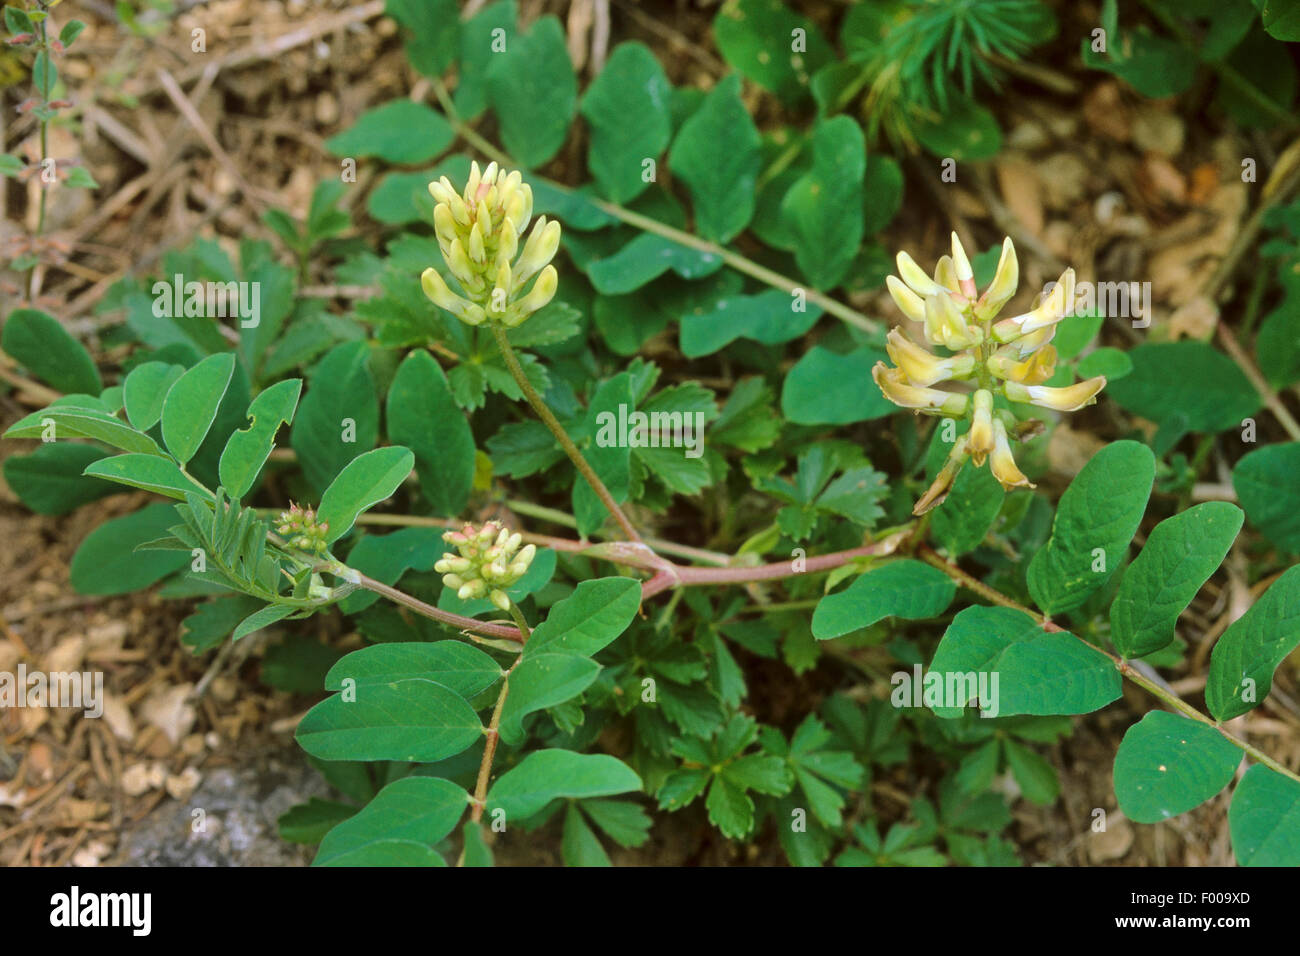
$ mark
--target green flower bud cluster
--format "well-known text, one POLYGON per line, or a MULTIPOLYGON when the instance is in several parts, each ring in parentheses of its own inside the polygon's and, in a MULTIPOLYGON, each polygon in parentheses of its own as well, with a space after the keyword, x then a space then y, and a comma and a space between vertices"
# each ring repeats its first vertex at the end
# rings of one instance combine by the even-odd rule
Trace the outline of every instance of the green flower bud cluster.
POLYGON ((487 597, 502 610, 509 610, 510 600, 504 589, 513 585, 527 572, 536 553, 535 545, 530 544, 521 548, 522 536, 490 520, 479 529, 468 523, 461 531, 445 532, 442 539, 456 548, 456 553, 448 552, 435 564, 435 570, 443 576, 444 585, 456 589, 458 598, 465 600, 487 597))
POLYGON ((311 507, 305 508, 291 502, 290 509, 281 513, 275 525, 277 533, 284 538, 289 546, 311 553, 324 553, 328 547, 328 522, 318 521, 315 511, 311 507))
POLYGON ((507 173, 492 162, 482 173, 474 162, 464 193, 458 193, 446 176, 428 186, 435 201, 434 226, 442 257, 464 294, 454 292, 435 268, 426 269, 420 278, 428 299, 473 327, 489 321, 514 329, 553 298, 559 277, 550 262, 558 248, 561 231, 559 223, 540 216, 519 253, 519 246, 533 212, 532 190, 517 171, 507 173), (524 286, 537 277, 527 294, 524 286))

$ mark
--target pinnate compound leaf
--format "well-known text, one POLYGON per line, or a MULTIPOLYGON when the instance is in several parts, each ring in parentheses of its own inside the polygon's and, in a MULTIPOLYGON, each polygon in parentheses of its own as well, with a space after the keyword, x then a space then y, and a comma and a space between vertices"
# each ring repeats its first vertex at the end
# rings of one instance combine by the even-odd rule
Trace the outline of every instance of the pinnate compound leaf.
POLYGON ((1114 785, 1120 809, 1131 819, 1140 823, 1159 822, 1192 809, 1214 796, 1230 783, 1243 755, 1241 750, 1211 726, 1163 711, 1151 711, 1125 733, 1114 762, 1114 785))

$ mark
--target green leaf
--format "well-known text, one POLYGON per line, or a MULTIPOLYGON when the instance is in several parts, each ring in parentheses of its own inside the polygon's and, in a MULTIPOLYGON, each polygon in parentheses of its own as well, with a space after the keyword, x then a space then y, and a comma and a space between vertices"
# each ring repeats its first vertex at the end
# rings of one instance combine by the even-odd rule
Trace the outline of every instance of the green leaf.
POLYGON ((455 59, 458 43, 459 21, 457 5, 453 0, 388 0, 384 12, 402 26, 405 52, 412 66, 423 75, 432 79, 439 79, 455 59))
POLYGON ((1231 841, 1238 864, 1244 866, 1300 867, 1300 784, 1262 765, 1256 765, 1249 769, 1235 790, 1228 814, 1231 841))
POLYGON ((686 185, 693 201, 697 231, 705 238, 718 242, 727 242, 744 229, 754 214, 757 177, 761 163, 760 136, 740 97, 740 78, 733 74, 720 81, 706 96, 700 107, 682 126, 670 151, 669 167, 686 185))
POLYGON ((26 12, 22 8, 6 4, 4 8, 4 20, 6 28, 10 34, 16 35, 25 34, 35 34, 37 30, 36 26, 26 12))
POLYGON ((163 537, 177 520, 173 506, 163 503, 150 504, 134 513, 107 521, 90 533, 81 543, 73 557, 70 569, 70 579, 74 590, 81 594, 98 595, 118 595, 145 588, 190 563, 190 554, 167 551, 134 551, 137 545, 163 537))
POLYGON ((209 650, 224 641, 242 621, 264 604, 260 599, 241 594, 218 598, 200 604, 195 611, 182 622, 181 642, 189 649, 196 654, 209 650))
POLYGON ((509 43, 505 52, 495 55, 487 68, 488 97, 500 124, 501 137, 507 151, 524 167, 537 167, 554 157, 565 141, 577 105, 577 81, 567 50, 564 31, 556 17, 548 15, 537 20, 529 31, 509 43))
POLYGON ((185 372, 185 366, 159 361, 150 361, 137 366, 126 377, 123 383, 123 398, 128 420, 137 429, 144 431, 152 428, 161 418, 164 400, 171 387, 185 372))
POLYGON ((590 658, 564 653, 539 653, 521 661, 509 678, 509 692, 503 710, 500 723, 501 739, 514 747, 524 740, 523 719, 529 714, 561 704, 577 696, 594 682, 602 667, 590 658))
POLYGON ((798 424, 821 425, 847 424, 879 418, 898 411, 898 407, 887 401, 871 379, 871 369, 877 361, 885 359, 884 353, 867 346, 846 354, 839 354, 821 346, 813 346, 786 375, 781 398, 782 410, 787 419, 798 424))
POLYGON ((402 98, 365 111, 350 128, 326 140, 325 147, 336 156, 345 157, 377 156, 390 164, 415 164, 430 161, 445 151, 455 139, 455 131, 442 115, 425 104, 402 98))
POLYGON ((601 867, 610 867, 612 864, 596 836, 583 818, 576 804, 570 804, 565 813, 561 847, 562 857, 566 866, 601 867))
POLYGON ((238 500, 248 493, 275 445, 274 440, 280 425, 292 423, 303 383, 298 379, 290 379, 276 383, 259 394, 248 407, 246 417, 251 420, 247 427, 239 430, 230 436, 221 454, 219 468, 221 483, 233 499, 238 500))
POLYGON ((405 679, 386 684, 359 684, 352 699, 346 694, 335 694, 313 707, 297 726, 296 738, 306 752, 324 760, 384 760, 436 762, 458 754, 475 743, 482 736, 482 726, 473 709, 459 694, 440 684, 424 679, 405 679))
POLYGON ((172 460, 155 455, 130 453, 97 460, 85 468, 85 474, 164 495, 177 500, 184 500, 187 494, 203 493, 199 486, 189 479, 172 460))
POLYGON ((611 255, 591 262, 587 268, 588 276, 596 290, 605 295, 623 295, 640 288, 670 270, 687 279, 701 278, 716 272, 724 263, 720 256, 688 247, 651 233, 643 233, 611 255))
POLYGON ((1125 733, 1114 760, 1114 786, 1120 809, 1132 820, 1139 823, 1155 823, 1183 813, 1205 802, 1230 783, 1243 756, 1242 751, 1211 726, 1163 711, 1151 711, 1125 733))
POLYGON ((1049 762, 1033 751, 1008 737, 1003 743, 1010 769, 1025 798, 1039 805, 1048 806, 1056 802, 1060 791, 1060 783, 1055 770, 1049 762))
POLYGON ((1141 521, 1154 481, 1155 459, 1148 446, 1132 441, 1117 441, 1105 447, 1084 466, 1061 497, 1047 545, 1035 554, 1028 568, 1029 591, 1038 605, 1048 616, 1078 608, 1088 596, 1105 584, 1122 563, 1127 548, 1141 521))
POLYGON ((342 857, 350 857, 347 865, 362 865, 366 850, 376 844, 392 841, 413 842, 432 848, 454 830, 469 805, 469 796, 465 790, 448 780, 433 777, 411 776, 389 783, 359 812, 331 829, 322 841, 313 866, 333 865, 342 857))
POLYGON ((1110 383, 1130 374, 1133 364, 1129 354, 1111 347, 1103 347, 1095 350, 1082 358, 1077 365, 1077 371, 1081 379, 1099 376, 1105 376, 1110 383))
POLYGON ((823 313, 821 307, 801 302, 781 290, 770 290, 753 295, 739 295, 723 297, 701 312, 682 314, 680 322, 680 341, 683 354, 692 358, 716 352, 738 338, 748 338, 764 344, 778 344, 790 341, 806 333, 823 313))
POLYGON ((1261 14, 1263 26, 1269 35, 1279 40, 1291 42, 1300 41, 1300 9, 1284 0, 1254 0, 1254 4, 1261 14))
POLYGON ((936 616, 946 609, 955 595, 956 586, 950 578, 937 569, 916 560, 903 559, 883 565, 857 577, 845 590, 822 598, 814 612, 812 624, 813 635, 819 640, 831 639, 871 625, 890 616, 912 619, 922 619, 936 616))
POLYGON ((271 604, 251 614, 238 624, 233 633, 232 640, 237 641, 250 634, 267 627, 296 613, 299 609, 291 605, 271 604))
POLYGON ((230 383, 236 360, 234 353, 228 352, 210 356, 188 370, 173 384, 164 401, 162 415, 162 435, 167 448, 183 466, 195 455, 211 427, 222 399, 230 383))
POLYGON ((917 124, 915 135, 920 144, 934 156, 961 162, 987 160, 997 155, 1002 145, 1002 136, 994 114, 970 97, 958 92, 949 95, 948 109, 942 114, 933 118, 925 117, 917 124))
POLYGON ((1277 546, 1291 553, 1300 553, 1300 487, 1293 478, 1300 472, 1300 441, 1270 445, 1248 453, 1238 461, 1233 470, 1232 481, 1239 501, 1252 525, 1277 546))
POLYGON ((984 541, 999 513, 1005 499, 1005 492, 989 469, 967 466, 960 471, 948 494, 937 508, 930 512, 930 533, 933 538, 946 552, 949 557, 955 558, 976 548, 984 541))
POLYGON ((355 814, 358 809, 349 804, 313 797, 308 802, 292 807, 278 818, 277 824, 280 838, 288 842, 312 845, 319 843, 330 829, 355 814))
POLYGON ((69 21, 64 25, 59 34, 59 41, 63 46, 66 52, 84 30, 86 25, 83 21, 73 19, 69 21))
POLYGON ((814 132, 812 142, 813 168, 793 184, 782 201, 782 215, 792 229, 795 244, 795 257, 801 271, 815 287, 824 291, 834 288, 844 279, 859 249, 864 231, 863 202, 863 181, 866 169, 865 141, 860 126, 848 116, 838 116, 819 123, 814 132))
POLYGON ((336 346, 323 358, 310 378, 310 386, 302 400, 291 432, 290 443, 298 455, 308 482, 322 492, 340 471, 361 452, 374 448, 378 437, 379 406, 372 378, 367 363, 370 352, 366 341, 353 341, 336 346))
POLYGON ((1192 48, 1169 38, 1152 34, 1145 27, 1125 27, 1122 33, 1114 29, 1107 31, 1110 38, 1106 53, 1093 53, 1089 39, 1082 40, 1082 59, 1086 66, 1112 73, 1132 85, 1142 95, 1151 99, 1163 99, 1183 93, 1194 81, 1198 58, 1192 48))
POLYGON ((1133 365, 1132 373, 1107 384, 1106 394, 1128 411, 1159 423, 1181 416, 1185 418, 1187 430, 1201 432, 1215 432, 1237 427, 1260 408, 1260 397, 1236 363, 1200 340, 1167 343, 1145 343, 1128 352, 1133 365))
POLYGON ((641 778, 625 764, 614 757, 601 754, 582 754, 560 749, 547 749, 531 753, 512 769, 501 775, 488 793, 487 808, 489 817, 495 809, 504 810, 508 821, 525 820, 535 815, 554 799, 599 797, 641 790, 641 778))
POLYGON ((4 480, 27 508, 37 514, 50 515, 64 514, 82 505, 121 491, 112 484, 82 477, 87 466, 107 456, 103 450, 92 445, 67 442, 41 443, 28 455, 12 454, 3 461, 4 480))
POLYGON ((103 385, 94 361, 84 347, 66 331, 56 318, 39 310, 22 308, 13 310, 6 320, 0 340, 0 347, 34 376, 60 392, 100 394, 103 385))
POLYGON ((779 0, 728 0, 715 17, 713 27, 715 44, 727 63, 746 77, 774 94, 788 106, 796 106, 809 97, 811 75, 834 59, 834 52, 825 37, 813 22, 792 12, 779 0))
POLYGON ((447 863, 437 852, 421 843, 410 841, 391 840, 372 843, 359 850, 334 857, 329 865, 339 867, 365 866, 370 867, 446 867, 447 863))
POLYGON ((535 628, 523 652, 525 658, 544 652, 574 654, 590 657, 611 643, 627 629, 641 606, 641 587, 636 580, 620 577, 581 581, 572 595, 552 606, 546 620, 535 628))
POLYGON ((670 85, 662 68, 648 47, 638 42, 626 42, 615 47, 604 67, 584 94, 581 110, 591 130, 588 158, 588 167, 603 193, 615 203, 624 203, 642 193, 653 179, 645 176, 647 159, 655 163, 671 141, 672 126, 669 111, 670 85))
POLYGON ((1206 502, 1162 522, 1153 530, 1141 552, 1125 572, 1110 612, 1112 641, 1126 658, 1140 657, 1158 650, 1173 640, 1177 619, 1225 557, 1242 526, 1244 515, 1239 508, 1224 502, 1206 502))
POLYGON ((412 470, 415 458, 408 449, 398 446, 389 446, 367 452, 357 457, 344 468, 329 486, 322 497, 318 513, 319 520, 328 523, 327 541, 332 544, 351 529, 358 515, 392 496, 412 470))
POLYGON ((1300 644, 1300 564, 1285 571, 1245 613, 1226 630, 1214 646, 1206 686, 1206 703, 1212 714, 1221 722, 1235 718, 1257 706, 1270 691, 1273 674, 1283 659, 1300 644))
MULTIPOLYGON (((584 453, 589 464, 606 486, 615 502, 626 502, 630 487, 630 468, 631 450, 626 443, 615 440, 602 442, 599 437, 603 421, 618 422, 621 407, 628 410, 635 406, 631 390, 629 373, 623 372, 603 383, 595 393, 588 408, 585 424, 589 433, 595 437, 584 453)), ((608 515, 608 511, 587 481, 579 476, 574 479, 572 495, 573 511, 580 536, 587 536, 599 528, 608 515)))
POLYGON ((391 683, 408 678, 424 678, 445 686, 466 699, 471 699, 501 678, 503 670, 483 651, 457 640, 442 640, 429 643, 394 643, 373 645, 350 653, 337 662, 325 675, 324 688, 330 691, 345 690, 345 681, 352 681, 354 686, 391 683))
POLYGON ((487 73, 493 59, 515 40, 517 13, 514 0, 499 0, 484 7, 460 26, 460 58, 457 83, 453 101, 457 111, 464 120, 474 120, 487 106, 487 73))
POLYGON ((387 399, 387 425, 390 440, 410 448, 414 456, 421 489, 436 515, 452 516, 462 512, 468 500, 474 476, 475 446, 470 426, 454 399, 443 370, 426 350, 417 350, 410 353, 399 367, 390 387, 387 399))
POLYGON ((3 435, 7 438, 26 438, 47 440, 47 423, 53 422, 53 436, 57 439, 76 437, 91 438, 122 450, 158 455, 163 453, 151 438, 104 411, 63 403, 57 403, 44 410, 32 413, 14 424, 3 435))
MULTIPOLYGON (((974 606, 957 613, 940 642, 926 678, 936 674, 945 699, 937 705, 929 699, 911 701, 912 705, 926 704, 941 718, 960 718, 967 703, 976 703, 977 676, 984 673, 992 701, 982 701, 986 716, 1078 714, 1094 711, 1119 698, 1122 687, 1121 677, 1109 658, 1067 632, 1046 632, 1028 615, 1009 608, 974 606)), ((929 687, 912 688, 917 697, 930 692, 929 687)), ((906 694, 906 687, 895 687, 894 700, 906 694)))

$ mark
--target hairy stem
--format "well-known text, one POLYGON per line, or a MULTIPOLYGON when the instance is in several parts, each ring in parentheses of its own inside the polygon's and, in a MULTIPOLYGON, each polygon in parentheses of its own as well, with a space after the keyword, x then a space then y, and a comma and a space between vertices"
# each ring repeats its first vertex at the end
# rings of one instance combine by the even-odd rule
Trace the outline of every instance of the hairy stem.
POLYGON ((506 329, 498 323, 489 323, 492 333, 509 370, 530 404, 541 420, 552 433, 572 462, 622 529, 628 540, 641 543, 641 537, 602 481, 592 468, 543 399, 528 379, 509 341, 506 329))

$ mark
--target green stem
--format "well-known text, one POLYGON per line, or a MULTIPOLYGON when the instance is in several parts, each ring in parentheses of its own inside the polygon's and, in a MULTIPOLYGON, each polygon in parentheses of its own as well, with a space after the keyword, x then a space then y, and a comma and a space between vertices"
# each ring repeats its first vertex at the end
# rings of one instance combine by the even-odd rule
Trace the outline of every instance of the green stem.
POLYGON ((595 472, 527 377, 509 341, 506 329, 498 323, 491 322, 490 327, 495 340, 509 370, 530 404, 541 420, 552 433, 572 462, 622 529, 628 539, 635 542, 642 542, 640 535, 615 500, 603 482, 595 472))

